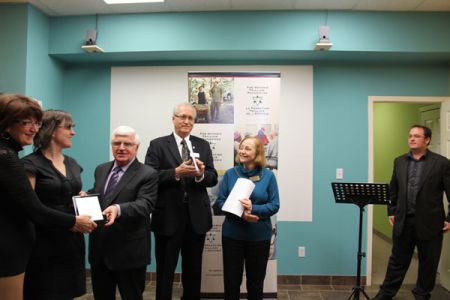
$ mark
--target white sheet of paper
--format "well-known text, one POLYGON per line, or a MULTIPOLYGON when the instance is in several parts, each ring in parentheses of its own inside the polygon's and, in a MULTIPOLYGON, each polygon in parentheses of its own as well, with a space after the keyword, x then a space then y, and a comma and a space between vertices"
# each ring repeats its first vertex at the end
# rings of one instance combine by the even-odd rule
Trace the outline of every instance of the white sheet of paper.
POLYGON ((74 207, 76 215, 86 215, 91 216, 91 219, 95 221, 99 220, 103 220, 103 216, 98 197, 97 195, 90 195, 84 197, 78 196, 74 196, 73 199, 74 207))
POLYGON ((250 196, 255 186, 255 185, 251 180, 243 178, 238 178, 234 186, 226 200, 222 208, 222 210, 236 215, 237 216, 241 217, 244 211, 244 207, 239 200, 242 199, 248 199, 250 196))

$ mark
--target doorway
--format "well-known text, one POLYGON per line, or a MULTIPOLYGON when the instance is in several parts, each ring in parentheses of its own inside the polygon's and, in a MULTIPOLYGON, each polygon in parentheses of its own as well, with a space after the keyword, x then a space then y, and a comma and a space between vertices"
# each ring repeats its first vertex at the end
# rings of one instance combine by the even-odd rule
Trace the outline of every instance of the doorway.
MULTIPOLYGON (((374 134, 375 136, 374 122, 375 104, 378 103, 405 104, 409 103, 418 107, 421 106, 425 107, 426 106, 433 105, 436 107, 440 107, 441 103, 449 100, 449 97, 391 97, 369 97, 369 166, 369 182, 375 182, 374 151, 374 134)), ((374 237, 373 233, 374 215, 374 209, 379 209, 372 206, 374 205, 369 205, 368 209, 367 244, 367 263, 366 268, 367 284, 370 285, 373 283, 377 284, 380 282, 373 282, 373 245, 374 237)), ((406 137, 397 139, 396 144, 402 144, 407 147, 406 142, 406 137)), ((387 264, 383 262, 377 262, 377 266, 381 265, 385 272, 387 264)), ((442 251, 450 251, 444 247, 442 251)), ((377 244, 380 241, 376 235, 377 244)), ((409 129, 410 123, 405 132, 409 129)), ((400 154, 407 152, 407 149, 400 154)), ((419 120, 415 123, 420 123, 420 118, 419 120)), ((412 269, 416 270, 417 269, 412 266, 412 269)), ((390 160, 391 166, 393 160, 390 160)), ((390 247, 388 245, 389 251, 390 253, 390 247)), ((388 171, 391 172, 392 168, 388 171)), ((429 117, 425 117, 426 120, 429 117)), ((425 121, 424 124, 428 124, 425 121)))

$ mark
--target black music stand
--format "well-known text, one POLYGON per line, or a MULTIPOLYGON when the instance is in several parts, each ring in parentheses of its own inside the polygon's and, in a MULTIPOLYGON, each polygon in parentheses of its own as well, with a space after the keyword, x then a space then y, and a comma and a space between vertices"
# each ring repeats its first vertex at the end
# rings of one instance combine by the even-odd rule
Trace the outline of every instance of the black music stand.
POLYGON ((370 183, 355 183, 333 182, 331 183, 336 203, 354 204, 358 206, 360 211, 359 218, 358 254, 357 255, 357 271, 356 284, 353 288, 348 300, 352 298, 358 300, 361 292, 365 297, 366 299, 370 300, 369 296, 366 293, 361 283, 361 265, 362 257, 365 257, 366 253, 362 251, 362 228, 364 207, 369 204, 378 204, 385 205, 389 204, 388 184, 370 183))

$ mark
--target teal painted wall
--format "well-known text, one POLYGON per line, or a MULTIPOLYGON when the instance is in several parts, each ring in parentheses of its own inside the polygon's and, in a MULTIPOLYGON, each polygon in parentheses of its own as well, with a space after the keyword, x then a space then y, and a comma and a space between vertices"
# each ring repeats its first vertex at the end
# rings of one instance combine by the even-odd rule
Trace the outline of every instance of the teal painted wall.
MULTIPOLYGON (((384 65, 380 66, 355 64, 336 64, 332 65, 316 64, 314 68, 314 161, 313 222, 279 222, 278 238, 277 242, 278 270, 280 274, 331 275, 353 275, 356 267, 356 257, 358 218, 358 210, 356 206, 335 204, 330 185, 334 179, 336 167, 344 167, 346 181, 368 181, 368 95, 388 95, 435 96, 446 95, 448 90, 448 66, 422 66, 384 65), (300 260, 297 255, 297 248, 300 244, 307 248, 307 256, 300 260)), ((78 126, 73 148, 71 152, 85 168, 83 179, 85 187, 91 187, 93 169, 98 163, 109 160, 108 136, 109 132, 109 79, 110 74, 108 66, 77 66, 66 71, 64 88, 65 98, 65 108, 73 113, 78 126)), ((149 270, 155 270, 153 264, 149 270)))
MULTIPOLYGON (((368 181, 368 96, 383 95, 444 96, 449 94, 449 73, 448 60, 442 63, 420 59, 417 63, 412 61, 374 64, 371 60, 373 54, 381 52, 376 59, 395 61, 398 53, 411 53, 420 58, 439 53, 449 56, 450 42, 440 37, 450 35, 450 14, 416 13, 371 13, 331 12, 327 23, 332 27, 333 51, 316 53, 311 50, 317 39, 317 28, 325 21, 325 12, 245 12, 195 13, 100 16, 98 44, 110 53, 91 55, 82 53, 80 48, 87 30, 95 27, 95 16, 50 18, 49 53, 66 64, 48 72, 54 74, 54 83, 47 86, 56 95, 62 95, 62 107, 72 113, 78 126, 73 148, 68 153, 76 158, 84 167, 83 178, 85 189, 92 186, 92 174, 96 165, 109 159, 109 122, 110 66, 130 61, 136 64, 220 64, 224 62, 221 58, 234 58, 241 64, 256 63, 245 58, 253 55, 266 64, 277 64, 285 53, 288 58, 282 63, 291 64, 314 64, 314 135, 313 222, 279 222, 278 239, 279 274, 328 275, 354 275, 356 267, 358 209, 353 205, 335 205, 330 186, 338 166, 344 168, 346 181, 368 181), (296 256, 298 245, 306 246, 307 257, 300 259, 296 256), (311 62, 300 60, 290 52, 306 53, 306 57, 316 59, 311 62), (347 60, 334 59, 342 51, 350 54, 347 60), (259 53, 275 50, 272 61, 259 53), (161 60, 149 61, 144 52, 150 52, 161 60), (92 64, 79 64, 77 56, 89 59, 92 64), (58 91, 57 82, 62 82, 62 90, 58 91), (438 28, 440 36, 435 35, 438 28)), ((37 66, 30 63, 26 73, 35 74, 37 66)), ((45 28, 45 21, 35 21, 41 25, 45 28)), ((42 19, 39 15, 28 19, 42 19)), ((30 83, 30 89, 39 90, 30 83)), ((37 36, 45 34, 43 29, 37 36)), ((154 270, 154 263, 149 269, 154 270)))
POLYGON ((62 101, 63 64, 57 61, 49 56, 49 29, 50 19, 45 15, 31 5, 0 5, 0 91, 14 92, 28 95, 42 101, 44 108, 61 108, 62 101))
POLYGON ((63 87, 64 95, 64 99, 63 108, 71 113, 76 126, 76 134, 73 140, 73 147, 66 152, 76 158, 83 167, 82 179, 83 181, 83 189, 87 190, 93 186, 93 176, 95 168, 98 164, 108 161, 110 152, 110 134, 109 130, 110 122, 110 67, 106 66, 70 66, 65 70, 63 87))
MULTIPOLYGON (((393 161, 396 157, 408 151, 407 140, 408 133, 411 125, 420 123, 419 112, 419 108, 425 104, 398 103, 374 103, 374 119, 373 123, 374 133, 374 182, 389 183, 392 175, 393 161)), ((392 233, 392 228, 388 221, 387 214, 387 210, 385 206, 375 205, 373 215, 373 228, 379 232, 390 238, 392 233)))
MULTIPOLYGON (((450 51, 450 40, 441 38, 450 35, 450 13, 396 13, 332 11, 328 12, 306 11, 295 11, 261 12, 213 12, 134 14, 122 15, 98 15, 98 31, 97 44, 109 53, 161 51, 228 51, 232 50, 243 51, 253 51, 290 50, 311 51, 318 40, 318 27, 324 24, 326 19, 331 29, 330 35, 333 42, 333 52, 347 51, 394 52, 405 52, 409 53, 428 52, 444 53, 450 51)), ((96 16, 51 18, 51 31, 50 54, 70 54, 83 53, 80 47, 87 29, 95 28, 96 16)))
POLYGON ((0 86, 0 92, 8 92, 25 93, 26 79, 26 62, 27 40, 27 7, 23 5, 1 5, 0 8, 0 86))
POLYGON ((34 7, 30 5, 27 8, 27 13, 28 24, 27 31, 26 76, 26 94, 42 101, 44 109, 52 108, 57 109, 61 109, 63 100, 62 88, 64 76, 63 75, 63 64, 48 56, 49 50, 48 44, 49 42, 49 27, 50 21, 48 17, 34 7))
MULTIPOLYGON (((349 182, 363 182, 368 180, 368 95, 402 95, 431 96, 446 95, 447 91, 448 70, 447 66, 418 66, 355 64, 314 65, 314 160, 313 223, 294 223, 280 222, 279 255, 279 270, 281 274, 327 274, 350 275, 355 273, 358 227, 358 208, 352 205, 335 204, 330 185, 334 179, 337 166, 345 169, 345 180, 349 182), (307 244, 311 245, 308 250, 309 258, 303 260, 297 259, 294 245, 307 244)), ((364 235, 364 245, 367 239, 364 235)))

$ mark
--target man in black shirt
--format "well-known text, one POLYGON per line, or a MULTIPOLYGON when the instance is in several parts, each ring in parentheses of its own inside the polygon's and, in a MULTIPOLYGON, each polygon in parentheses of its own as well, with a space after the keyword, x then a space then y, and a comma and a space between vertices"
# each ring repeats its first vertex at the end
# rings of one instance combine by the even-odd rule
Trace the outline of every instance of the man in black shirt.
POLYGON ((442 247, 443 234, 450 229, 450 214, 445 215, 443 200, 443 192, 445 191, 448 200, 450 195, 450 162, 447 158, 427 150, 431 140, 431 130, 427 127, 419 125, 413 125, 410 130, 408 140, 409 152, 395 159, 393 175, 390 184, 390 204, 388 208, 389 221, 393 227, 393 246, 391 255, 389 259, 386 275, 379 292, 374 299, 379 300, 391 300, 400 288, 411 261, 414 249, 417 245, 419 260, 419 266, 417 283, 412 292, 416 300, 430 299, 432 290, 435 284, 435 280, 442 247))

